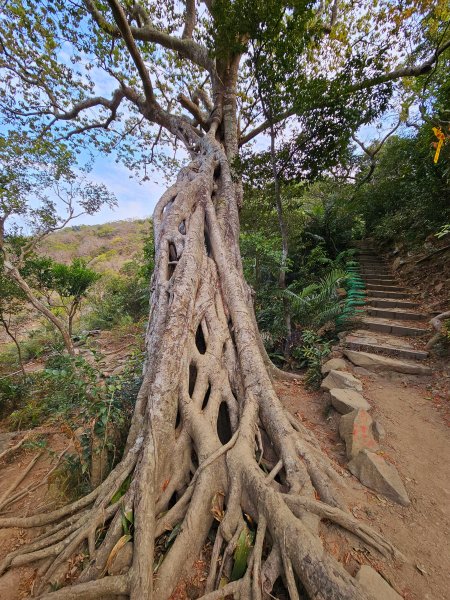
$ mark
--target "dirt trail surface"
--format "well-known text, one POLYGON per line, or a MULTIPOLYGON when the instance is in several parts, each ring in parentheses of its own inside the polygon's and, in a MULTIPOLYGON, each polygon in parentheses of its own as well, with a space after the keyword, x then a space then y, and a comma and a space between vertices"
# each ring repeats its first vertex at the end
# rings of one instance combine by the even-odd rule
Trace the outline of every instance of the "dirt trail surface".
MULTIPOLYGON (((358 375, 363 382, 364 395, 373 407, 371 413, 385 428, 386 436, 383 440, 383 457, 396 465, 406 486, 411 502, 410 507, 403 507, 375 494, 363 486, 346 470, 346 475, 349 488, 346 498, 348 506, 356 517, 379 531, 407 556, 407 562, 403 564, 378 558, 373 552, 369 552, 354 538, 350 545, 342 544, 342 533, 336 529, 336 539, 325 543, 348 567, 352 574, 358 570, 358 563, 371 564, 405 600, 448 600, 450 587, 450 565, 448 547, 450 532, 450 431, 445 421, 448 402, 428 389, 443 383, 442 378, 450 384, 450 369, 433 377, 419 377, 394 373, 358 375)), ((345 469, 346 462, 344 445, 338 434, 339 415, 329 407, 322 393, 313 394, 291 384, 278 386, 287 408, 315 433, 328 454, 345 469)))

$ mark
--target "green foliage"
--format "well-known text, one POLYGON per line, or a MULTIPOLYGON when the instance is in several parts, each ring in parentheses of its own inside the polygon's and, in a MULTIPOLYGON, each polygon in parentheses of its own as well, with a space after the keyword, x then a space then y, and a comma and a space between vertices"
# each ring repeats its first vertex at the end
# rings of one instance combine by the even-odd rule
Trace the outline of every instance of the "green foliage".
POLYGON ((347 273, 342 270, 335 269, 331 271, 316 284, 311 284, 296 293, 294 290, 298 287, 298 283, 292 285, 285 292, 291 304, 293 320, 303 328, 311 326, 318 328, 325 323, 329 321, 334 321, 341 315, 344 308, 345 302, 338 294, 338 288, 342 286, 347 278, 347 273))
POLYGON ((67 498, 77 497, 90 489, 90 469, 92 454, 92 443, 94 436, 100 439, 109 456, 110 467, 119 460, 124 446, 136 396, 142 381, 142 352, 135 352, 129 359, 122 374, 107 379, 104 385, 100 385, 101 373, 98 368, 79 356, 73 357, 64 354, 56 353, 49 357, 43 371, 32 373, 26 378, 6 377, 0 379, 0 412, 4 417, 9 414, 8 421, 13 429, 32 428, 45 423, 60 423, 73 432, 76 452, 66 456, 61 466, 54 473, 53 480, 55 484, 67 498))
POLYGON ((64 344, 61 336, 57 330, 53 329, 50 325, 46 325, 46 326, 30 331, 26 339, 20 342, 20 346, 23 354, 23 358, 27 360, 39 358, 53 352, 60 352, 64 349, 64 344))
POLYGON ((136 322, 148 315, 149 295, 149 282, 140 275, 140 266, 135 263, 127 263, 119 275, 105 276, 97 285, 90 299, 90 311, 85 319, 89 329, 110 329, 116 326, 136 322))
POLYGON ((80 258, 74 258, 69 265, 57 262, 48 257, 41 257, 35 256, 27 260, 22 270, 22 274, 30 280, 37 288, 43 292, 56 292, 60 297, 62 301, 72 299, 79 303, 86 294, 90 286, 101 277, 94 271, 88 267, 86 261, 80 258))
POLYGON ((424 124, 416 135, 409 137, 391 137, 380 152, 378 163, 371 181, 356 191, 351 207, 359 212, 365 221, 367 231, 382 243, 390 244, 402 242, 411 247, 421 243, 429 235, 439 231, 438 236, 446 234, 446 225, 450 219, 450 204, 443 199, 447 197, 450 183, 450 175, 447 171, 446 160, 442 154, 437 165, 433 161, 432 134, 430 125, 424 124))
POLYGON ((322 379, 321 370, 322 361, 329 355, 331 348, 331 341, 323 339, 320 335, 310 330, 306 330, 302 332, 300 343, 293 352, 294 357, 299 360, 299 367, 307 367, 307 372, 305 381, 307 385, 313 388, 318 388, 322 379))
POLYGON ((7 416, 13 411, 17 409, 24 401, 28 392, 28 384, 25 379, 17 374, 13 376, 0 376, 0 418, 3 418, 7 416))

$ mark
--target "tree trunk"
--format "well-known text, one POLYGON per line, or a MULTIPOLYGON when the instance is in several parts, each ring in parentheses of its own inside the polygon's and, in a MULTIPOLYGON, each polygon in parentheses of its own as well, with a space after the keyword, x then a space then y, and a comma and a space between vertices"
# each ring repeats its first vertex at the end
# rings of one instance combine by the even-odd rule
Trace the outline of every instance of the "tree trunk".
POLYGON ((8 275, 23 291, 31 304, 56 327, 61 334, 66 348, 70 355, 75 355, 75 348, 71 336, 61 320, 48 309, 33 293, 33 292, 21 275, 17 268, 12 265, 9 261, 5 259, 4 264, 5 270, 8 275))
POLYGON ((18 518, 0 517, 0 527, 50 526, 36 541, 11 553, 0 566, 0 574, 8 567, 46 558, 37 593, 47 600, 127 597, 136 600, 168 600, 181 580, 187 578, 209 535, 215 539, 204 599, 228 597, 259 600, 267 598, 276 579, 281 575, 292 599, 299 598, 296 584, 299 580, 310 598, 318 600, 360 600, 368 598, 354 578, 332 557, 325 553, 317 530, 321 517, 336 521, 385 554, 396 552, 389 543, 337 507, 340 502, 332 487, 340 478, 309 431, 286 412, 273 389, 259 344, 248 288, 240 266, 236 214, 241 191, 231 177, 228 157, 213 133, 202 137, 197 156, 180 174, 176 183, 161 198, 154 213, 156 255, 153 275, 145 373, 122 460, 94 492, 70 505, 47 514, 18 518), (244 577, 219 589, 223 576, 230 576, 236 543, 249 522, 258 529, 244 577), (121 545, 123 515, 133 511, 133 559, 126 573, 112 574, 111 559, 121 545), (49 582, 63 581, 68 559, 87 544, 90 560, 73 587, 49 592, 49 582), (164 533, 179 525, 179 532, 160 564, 164 533), (131 481, 121 500, 112 504, 110 500, 125 481, 131 481), (106 523, 106 535, 95 542, 106 523))
MULTIPOLYGON (((283 294, 286 287, 286 273, 288 261, 288 254, 289 250, 288 243, 288 235, 286 225, 284 219, 279 176, 276 160, 276 150, 275 143, 276 133, 273 124, 271 124, 270 131, 271 142, 270 146, 272 170, 274 181, 274 189, 275 203, 278 219, 282 243, 282 251, 279 275, 279 287, 283 294)), ((289 302, 285 294, 282 299, 285 325, 286 331, 286 339, 284 351, 285 358, 288 359, 292 335, 291 310, 289 302)))
POLYGON ((5 319, 3 315, 0 310, 0 321, 4 328, 6 333, 12 340, 15 346, 17 351, 20 369, 24 377, 26 377, 26 372, 24 367, 22 353, 21 348, 16 335, 12 331, 10 327, 10 323, 5 319))

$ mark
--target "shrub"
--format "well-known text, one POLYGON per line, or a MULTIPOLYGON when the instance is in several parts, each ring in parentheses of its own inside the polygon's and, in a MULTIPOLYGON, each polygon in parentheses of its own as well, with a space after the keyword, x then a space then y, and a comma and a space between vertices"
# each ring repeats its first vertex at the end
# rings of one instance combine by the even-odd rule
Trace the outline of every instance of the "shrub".
POLYGON ((318 388, 322 379, 321 370, 321 366, 324 359, 330 353, 331 345, 331 341, 324 339, 314 332, 306 329, 302 334, 301 343, 293 352, 294 357, 298 359, 300 367, 307 367, 307 372, 305 381, 308 386, 314 388, 318 388))

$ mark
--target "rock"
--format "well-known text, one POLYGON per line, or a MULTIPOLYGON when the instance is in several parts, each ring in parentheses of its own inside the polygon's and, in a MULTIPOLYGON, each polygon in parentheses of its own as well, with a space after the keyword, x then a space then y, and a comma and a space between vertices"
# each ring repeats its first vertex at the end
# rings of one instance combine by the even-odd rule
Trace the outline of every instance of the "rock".
POLYGON ((364 377, 374 377, 373 373, 362 367, 353 367, 353 371, 356 375, 364 377))
POLYGON ((352 389, 362 391, 362 385, 360 381, 348 372, 344 372, 335 370, 330 370, 326 378, 322 381, 321 388, 328 391, 335 388, 342 389, 352 389))
POLYGON ((341 358, 333 358, 329 360, 322 365, 321 372, 324 376, 332 370, 343 371, 341 370, 347 371, 347 365, 346 361, 341 358))
POLYGON ((339 433, 341 438, 345 441, 347 458, 350 459, 354 458, 361 450, 366 449, 375 451, 379 448, 378 444, 373 435, 372 430, 372 419, 368 412, 359 408, 341 417, 339 424, 339 433))
POLYGON ((133 543, 129 541, 120 549, 111 564, 108 568, 108 575, 120 575, 126 573, 131 565, 133 556, 133 543))
POLYGON ((374 372, 389 371, 393 371, 403 373, 419 375, 430 375, 432 372, 430 367, 416 363, 417 362, 396 359, 380 355, 357 351, 348 350, 344 350, 344 355, 354 364, 358 366, 374 372))
POLYGON ((375 440, 378 441, 382 440, 386 435, 386 432, 384 426, 377 420, 375 420, 372 425, 372 430, 375 440))
POLYGON ((393 262, 392 265, 392 267, 394 271, 398 270, 400 266, 404 264, 405 262, 401 257, 397 257, 393 262))
POLYGON ((407 507, 410 503, 406 490, 395 467, 387 462, 380 456, 366 449, 364 449, 353 459, 348 464, 348 470, 360 480, 362 484, 396 502, 407 507))
POLYGON ((385 580, 380 574, 371 567, 367 565, 362 565, 360 569, 356 575, 356 579, 364 590, 368 592, 375 600, 402 600, 402 598, 385 580))
POLYGON ((120 375, 125 371, 126 367, 126 365, 124 364, 120 364, 113 370, 111 374, 112 376, 116 376, 120 375))
POLYGON ((329 391, 332 406, 340 413, 344 415, 358 409, 362 409, 367 411, 371 409, 370 405, 361 394, 351 389, 342 389, 334 388, 329 391))

